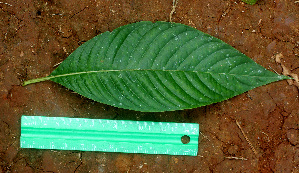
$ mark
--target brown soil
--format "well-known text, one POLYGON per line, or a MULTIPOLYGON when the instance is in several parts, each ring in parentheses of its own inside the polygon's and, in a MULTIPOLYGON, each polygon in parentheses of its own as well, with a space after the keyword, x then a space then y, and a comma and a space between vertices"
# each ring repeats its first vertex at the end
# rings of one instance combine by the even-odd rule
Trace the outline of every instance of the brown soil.
MULTIPOLYGON (((81 44, 102 32, 111 31, 119 26, 144 20, 155 21, 169 21, 169 15, 172 9, 172 1, 124 0, 106 0, 90 1, 68 0, 9 0, 0 3, 0 113, 0 172, 135 172, 294 172, 298 171, 299 161, 299 144, 298 127, 299 117, 298 88, 294 85, 288 85, 286 80, 260 87, 223 102, 200 108, 190 110, 160 113, 143 113, 119 109, 89 100, 80 96, 53 82, 45 82, 29 85, 25 87, 20 86, 22 81, 49 75, 55 68, 57 63, 62 61, 81 44), (200 124, 201 136, 199 143, 198 157, 92 152, 39 150, 31 149, 21 149, 19 141, 20 133, 20 115, 37 115, 140 120, 182 122, 192 122, 200 124)), ((282 73, 281 65, 275 62, 274 55, 282 52, 281 60, 290 73, 299 74, 299 41, 299 4, 294 0, 278 0, 272 1, 260 0, 255 6, 247 5, 238 0, 180 0, 172 17, 173 22, 182 23, 196 28, 221 39, 247 55, 255 61, 270 70, 282 73)))

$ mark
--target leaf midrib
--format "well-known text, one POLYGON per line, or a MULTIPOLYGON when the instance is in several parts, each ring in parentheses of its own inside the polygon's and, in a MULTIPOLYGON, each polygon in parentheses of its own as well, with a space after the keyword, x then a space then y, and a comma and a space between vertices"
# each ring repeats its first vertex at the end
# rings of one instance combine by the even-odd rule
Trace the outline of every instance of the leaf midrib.
MULTIPOLYGON (((272 79, 276 79, 279 77, 273 77, 249 75, 245 75, 226 73, 221 73, 209 72, 193 71, 175 70, 169 70, 151 69, 124 69, 120 70, 105 70, 91 71, 87 71, 71 73, 64 74, 52 76, 48 76, 46 77, 29 80, 24 82, 23 86, 34 83, 48 80, 56 78, 64 77, 68 76, 72 76, 84 74, 97 73, 114 72, 118 72, 135 71, 154 71, 173 72, 186 72, 208 74, 215 74, 233 76, 250 77, 267 78, 272 79)), ((282 77, 283 79, 283 76, 279 76, 282 77)))
MULTIPOLYGON (((213 74, 227 75, 236 76, 245 76, 256 77, 260 77, 262 78, 264 76, 247 75, 234 74, 228 73, 220 73, 210 72, 194 71, 176 70, 169 70, 151 69, 124 69, 120 70, 106 70, 90 71, 86 71, 80 72, 70 73, 59 75, 45 77, 43 78, 48 78, 47 80, 54 78, 69 76, 79 75, 83 74, 96 73, 113 72, 118 72, 135 71, 155 71, 172 72, 191 72, 196 73, 213 74)), ((267 76, 264 78, 278 78, 276 77, 267 77, 267 76)))

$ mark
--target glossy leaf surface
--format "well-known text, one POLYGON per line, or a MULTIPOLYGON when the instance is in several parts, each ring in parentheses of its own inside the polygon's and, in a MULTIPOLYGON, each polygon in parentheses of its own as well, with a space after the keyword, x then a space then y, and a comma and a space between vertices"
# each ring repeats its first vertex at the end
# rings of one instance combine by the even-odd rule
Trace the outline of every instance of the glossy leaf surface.
POLYGON ((85 43, 76 50, 55 70, 48 77, 25 82, 27 84, 45 80, 51 80, 60 84, 84 96, 96 101, 117 107, 139 111, 154 112, 170 111, 194 108, 207 105, 225 100, 257 87, 276 81, 289 78, 288 77, 279 75, 267 70, 229 45, 218 39, 188 26, 182 24, 165 22, 140 22, 116 28, 113 32, 106 32, 97 36, 85 43))

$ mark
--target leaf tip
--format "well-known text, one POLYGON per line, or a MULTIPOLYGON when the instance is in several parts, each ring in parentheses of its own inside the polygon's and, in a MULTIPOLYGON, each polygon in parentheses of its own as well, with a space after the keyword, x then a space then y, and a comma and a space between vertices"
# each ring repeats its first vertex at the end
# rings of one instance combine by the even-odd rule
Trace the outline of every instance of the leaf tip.
POLYGON ((286 80, 291 79, 295 79, 293 78, 288 76, 282 75, 280 75, 278 76, 279 80, 283 80, 288 79, 286 80))

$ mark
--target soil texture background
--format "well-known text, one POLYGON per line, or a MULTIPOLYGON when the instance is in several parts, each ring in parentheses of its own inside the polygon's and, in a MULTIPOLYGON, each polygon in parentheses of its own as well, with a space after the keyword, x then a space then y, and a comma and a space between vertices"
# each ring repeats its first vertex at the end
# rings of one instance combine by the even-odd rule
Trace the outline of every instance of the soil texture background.
MULTIPOLYGON (((143 113, 120 109, 89 100, 53 82, 48 81, 22 87, 21 83, 25 80, 47 76, 71 53, 82 44, 97 35, 106 31, 111 31, 121 26, 140 21, 169 21, 173 4, 172 0, 94 0, 90 1, 70 0, 10 0, 0 2, 0 172, 51 172, 55 173, 64 172, 182 172, 278 172, 291 173, 299 170, 299 134, 298 130, 299 114, 298 87, 287 80, 272 83, 252 90, 223 102, 189 110, 159 113, 143 113), (20 149, 20 119, 22 115, 59 116, 106 119, 198 123, 200 127, 199 151, 197 157, 181 156, 111 153, 26 149, 20 149)), ((248 5, 239 0, 179 0, 171 21, 191 26, 218 38, 231 45, 264 67, 280 74, 287 69, 294 74, 299 74, 299 2, 294 0, 278 0, 272 1, 260 0, 254 5, 248 5), (276 62, 278 55, 282 63, 276 62)))

